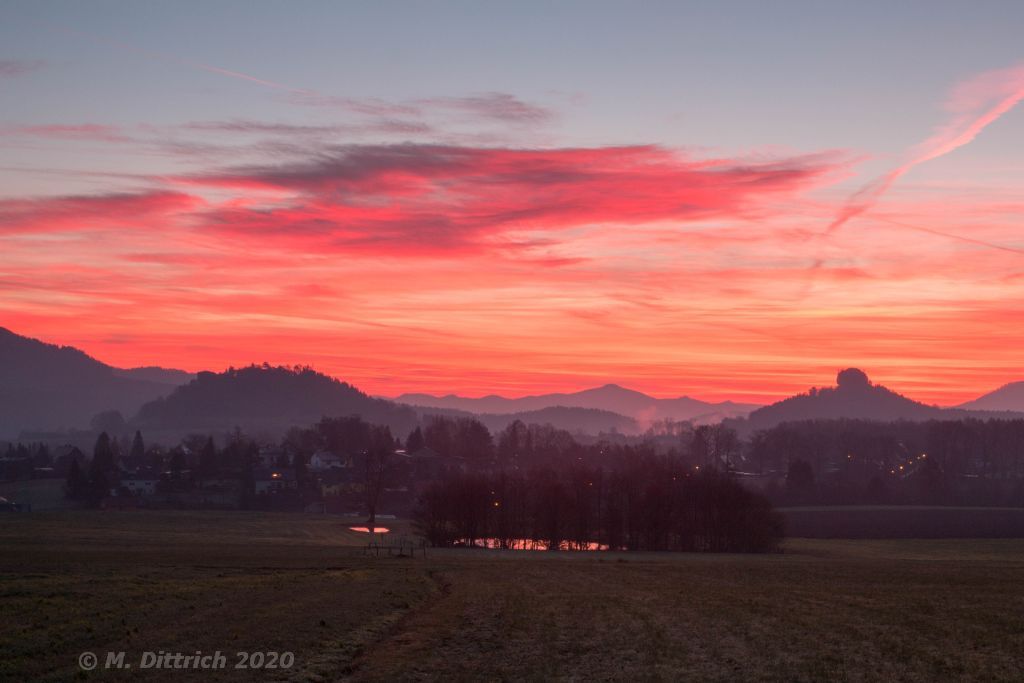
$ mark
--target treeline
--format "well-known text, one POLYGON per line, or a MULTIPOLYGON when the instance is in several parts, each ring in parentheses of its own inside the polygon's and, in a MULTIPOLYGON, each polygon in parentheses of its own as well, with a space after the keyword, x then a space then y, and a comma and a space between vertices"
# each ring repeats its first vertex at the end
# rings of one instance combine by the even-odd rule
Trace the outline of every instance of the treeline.
POLYGON ((884 470, 907 460, 908 455, 928 454, 943 471, 951 475, 979 475, 993 477, 1024 477, 1024 420, 992 420, 964 419, 920 422, 882 422, 858 420, 824 420, 789 422, 754 434, 749 443, 749 461, 757 471, 785 469, 793 459, 807 460, 820 471, 826 464, 838 462, 852 454, 860 463, 870 463, 884 470))
POLYGON ((755 433, 745 448, 743 467, 756 474, 785 473, 785 485, 767 488, 770 498, 784 504, 895 504, 1024 506, 1024 420, 989 420, 965 419, 921 422, 880 422, 857 420, 822 420, 786 423, 755 433))
POLYGON ((696 473, 672 458, 641 455, 612 470, 582 465, 480 474, 461 474, 435 483, 423 493, 414 517, 419 530, 434 546, 479 545, 502 548, 605 549, 668 551, 765 552, 776 550, 783 536, 782 519, 765 497, 745 488, 726 475, 712 472, 696 473))
POLYGON ((49 447, 44 443, 32 443, 28 444, 20 443, 8 443, 0 459, 0 481, 6 481, 20 479, 31 479, 36 468, 47 468, 52 465, 53 459, 49 447))

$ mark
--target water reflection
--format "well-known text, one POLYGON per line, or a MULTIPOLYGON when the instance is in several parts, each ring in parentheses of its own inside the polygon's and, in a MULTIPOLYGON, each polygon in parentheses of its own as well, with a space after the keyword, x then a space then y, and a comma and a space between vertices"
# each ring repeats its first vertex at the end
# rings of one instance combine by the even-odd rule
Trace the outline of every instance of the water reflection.
POLYGON ((385 527, 381 527, 375 526, 372 530, 368 527, 364 526, 353 526, 348 528, 352 531, 363 533, 389 533, 389 528, 385 527))
MULTIPOLYGON (((455 542, 455 547, 475 547, 493 549, 528 550, 552 550, 551 544, 546 540, 520 539, 502 539, 492 538, 475 539, 471 544, 467 538, 455 542)), ((593 541, 581 542, 568 541, 562 540, 556 548, 563 551, 588 551, 609 550, 608 544, 601 544, 593 541)))

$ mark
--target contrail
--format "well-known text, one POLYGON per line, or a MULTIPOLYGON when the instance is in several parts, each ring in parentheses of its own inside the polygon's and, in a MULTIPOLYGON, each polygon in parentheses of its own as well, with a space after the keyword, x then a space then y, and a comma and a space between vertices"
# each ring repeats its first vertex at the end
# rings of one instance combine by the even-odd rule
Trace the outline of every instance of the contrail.
POLYGON ((908 229, 951 239, 965 243, 974 245, 1021 255, 1024 255, 1024 248, 1018 248, 1003 244, 969 237, 909 223, 875 216, 873 220, 908 229))
POLYGON ((874 206, 895 182, 917 165, 945 155, 969 143, 989 125, 1014 108, 1024 97, 1024 65, 1002 70, 984 73, 961 85, 951 104, 951 108, 964 111, 939 131, 916 147, 910 159, 887 173, 871 181, 851 196, 825 231, 831 233, 853 218, 874 206), (977 110, 983 106, 987 106, 979 115, 977 110), (989 106, 994 98, 998 98, 994 105, 989 106))
POLYGON ((146 56, 152 59, 174 63, 241 80, 271 88, 296 94, 316 96, 320 94, 310 89, 298 88, 277 82, 264 79, 240 72, 182 58, 176 56, 139 47, 77 30, 64 27, 54 27, 54 30, 87 39, 95 43, 128 51, 146 56))

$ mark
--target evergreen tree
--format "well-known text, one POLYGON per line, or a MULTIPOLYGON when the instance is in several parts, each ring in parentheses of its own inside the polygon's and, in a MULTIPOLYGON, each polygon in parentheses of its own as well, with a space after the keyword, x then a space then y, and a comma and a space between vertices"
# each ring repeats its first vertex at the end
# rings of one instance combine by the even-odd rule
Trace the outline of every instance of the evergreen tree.
POLYGON ((200 452, 199 466, 200 472, 204 475, 208 475, 214 472, 216 468, 216 449, 212 437, 209 437, 200 452))
POLYGON ((65 488, 66 497, 72 500, 80 500, 84 498, 88 487, 88 483, 82 472, 77 459, 73 459, 66 480, 66 490, 65 488))
POLYGON ((297 485, 300 489, 305 486, 307 477, 307 465, 303 454, 298 452, 293 455, 292 464, 297 485))
POLYGON ((417 426, 407 437, 405 450, 409 453, 413 453, 423 448, 425 444, 423 434, 421 428, 417 426))
POLYGON ((49 467, 53 462, 48 446, 45 444, 40 444, 33 459, 34 465, 40 467, 49 467))
POLYGON ((255 501, 255 486, 254 463, 257 447, 253 444, 244 445, 240 454, 241 458, 240 477, 240 505, 241 509, 246 510, 251 509, 255 501))
POLYGON ((141 463, 145 455, 145 446, 141 432, 137 430, 133 439, 130 454, 130 456, 134 462, 141 463))
POLYGON ((97 439, 93 452, 93 458, 90 466, 89 481, 93 502, 97 502, 108 494, 111 483, 111 476, 114 465, 114 454, 110 439, 106 432, 102 432, 97 439))
POLYGON ((184 453, 181 447, 177 447, 172 451, 169 466, 170 470, 172 474, 172 478, 176 480, 180 479, 182 471, 186 466, 186 462, 184 453))

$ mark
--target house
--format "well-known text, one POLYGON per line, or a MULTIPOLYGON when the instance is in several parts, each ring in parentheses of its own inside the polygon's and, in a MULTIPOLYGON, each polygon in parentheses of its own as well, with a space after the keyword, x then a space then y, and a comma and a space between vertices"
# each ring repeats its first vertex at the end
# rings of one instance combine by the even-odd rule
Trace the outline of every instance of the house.
POLYGON ((199 480, 199 489, 206 491, 220 492, 227 491, 233 491, 237 489, 239 485, 239 478, 237 475, 229 476, 220 474, 214 476, 204 477, 199 480))
POLYGON ((333 453, 326 451, 318 451, 311 456, 309 463, 309 469, 313 471, 325 471, 334 468, 343 468, 350 467, 350 461, 347 459, 333 453))
POLYGON ((121 477, 121 485, 129 491, 133 496, 152 495, 155 493, 160 480, 154 477, 136 475, 121 477))
POLYGON ((337 496, 363 492, 365 485, 365 480, 353 472, 351 468, 334 469, 323 474, 320 478, 320 488, 322 497, 337 496))
POLYGON ((297 488, 297 483, 293 470, 282 468, 258 468, 254 473, 254 492, 258 494, 293 489, 297 488))

